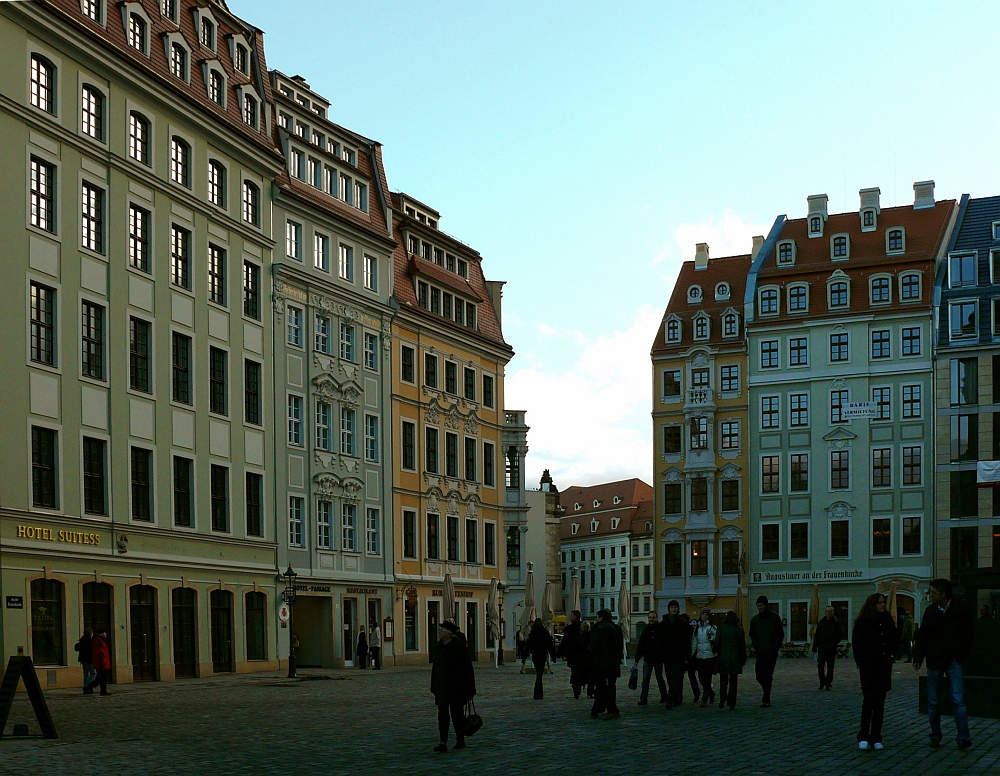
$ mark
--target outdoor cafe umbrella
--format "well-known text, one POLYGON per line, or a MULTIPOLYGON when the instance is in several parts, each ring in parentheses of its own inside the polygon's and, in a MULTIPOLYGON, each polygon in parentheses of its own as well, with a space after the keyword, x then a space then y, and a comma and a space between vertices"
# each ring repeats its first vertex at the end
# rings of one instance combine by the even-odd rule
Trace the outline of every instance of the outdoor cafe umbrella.
POLYGON ((529 562, 526 577, 523 605, 523 609, 520 622, 520 629, 522 637, 526 639, 529 633, 531 625, 537 617, 533 571, 529 562))
POLYGON ((450 572, 444 576, 443 591, 443 609, 442 620, 453 620, 455 616, 455 593, 454 584, 450 572))
POLYGON ((546 580, 543 589, 540 615, 547 629, 551 626, 554 615, 553 607, 551 602, 554 591, 554 586, 550 580, 546 580))
POLYGON ((624 639, 627 643, 631 637, 631 628, 630 621, 631 613, 630 598, 625 579, 622 579, 618 597, 619 619, 619 625, 622 630, 624 639))
POLYGON ((493 639, 499 656, 499 651, 503 649, 503 645, 500 641, 499 593, 499 582, 497 578, 493 576, 491 579, 487 605, 487 623, 488 631, 493 639))
POLYGON ((569 598, 568 611, 580 610, 579 580, 577 574, 573 572, 571 579, 569 598))
POLYGON ((897 620, 898 612, 896 581, 891 581, 886 602, 886 609, 892 617, 894 624, 897 620))
POLYGON ((809 607, 810 638, 815 636, 816 629, 821 618, 819 613, 820 603, 820 595, 819 586, 814 584, 812 591, 812 596, 809 607))

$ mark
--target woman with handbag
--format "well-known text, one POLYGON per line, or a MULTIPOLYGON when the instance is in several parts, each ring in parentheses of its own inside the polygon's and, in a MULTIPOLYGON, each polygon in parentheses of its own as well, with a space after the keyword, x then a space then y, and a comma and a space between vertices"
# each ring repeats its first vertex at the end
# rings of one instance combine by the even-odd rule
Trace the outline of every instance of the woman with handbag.
POLYGON ((448 751, 449 715, 456 734, 454 749, 464 749, 466 731, 465 706, 476 694, 475 679, 466 639, 453 622, 446 620, 439 625, 439 639, 434 648, 432 660, 431 690, 438 708, 438 719, 440 744, 433 748, 435 752, 443 753, 448 751))
POLYGON ((862 750, 883 750, 882 728, 886 695, 891 688, 891 672, 894 658, 899 648, 899 638, 896 626, 891 616, 886 610, 886 600, 884 594, 876 593, 869 596, 863 605, 853 627, 851 642, 854 659, 859 671, 863 697, 860 729, 857 735, 858 748, 862 750))
POLYGON ((691 649, 701 688, 701 709, 715 702, 715 693, 712 687, 712 675, 715 671, 716 658, 713 649, 714 642, 717 634, 717 629, 710 621, 710 611, 709 607, 703 607, 692 634, 691 649))
POLYGON ((747 661, 746 636, 735 611, 728 611, 722 624, 719 628, 715 640, 715 648, 718 658, 718 672, 720 676, 720 710, 727 705, 730 710, 735 710, 738 681, 738 677, 747 661))

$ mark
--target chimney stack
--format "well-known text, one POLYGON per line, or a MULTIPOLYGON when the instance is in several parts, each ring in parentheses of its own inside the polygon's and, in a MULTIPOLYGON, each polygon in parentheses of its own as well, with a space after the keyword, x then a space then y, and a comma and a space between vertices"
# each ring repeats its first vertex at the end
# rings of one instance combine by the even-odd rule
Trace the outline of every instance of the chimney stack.
POLYGON ((765 240, 764 236, 760 235, 752 237, 752 244, 751 261, 755 260, 759 252, 762 247, 765 240))
POLYGON ((860 206, 859 210, 864 210, 870 208, 874 209, 876 214, 880 213, 880 189, 877 187, 872 187, 859 190, 860 206))
POLYGON ((913 184, 914 196, 914 209, 928 209, 935 207, 935 200, 934 196, 935 182, 932 180, 916 182, 913 184))
POLYGON ((709 245, 706 243, 696 243, 695 270, 702 270, 707 269, 709 258, 709 245))
POLYGON ((828 216, 828 196, 825 194, 820 194, 816 195, 811 195, 807 197, 808 211, 808 216, 820 215, 825 222, 828 216))

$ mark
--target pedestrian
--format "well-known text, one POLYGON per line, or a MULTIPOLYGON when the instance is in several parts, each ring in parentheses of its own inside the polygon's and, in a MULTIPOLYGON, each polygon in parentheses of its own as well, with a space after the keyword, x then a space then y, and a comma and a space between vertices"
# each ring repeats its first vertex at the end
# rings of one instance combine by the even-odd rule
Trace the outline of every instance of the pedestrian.
POLYGON ((522 663, 522 673, 529 654, 532 660, 536 675, 534 687, 534 700, 543 699, 543 689, 542 678, 546 665, 546 658, 551 656, 554 661, 556 657, 555 647, 551 635, 545 627, 541 618, 536 618, 526 641, 526 653, 522 663))
POLYGON ((582 664, 582 672, 585 679, 588 699, 593 699, 595 692, 595 683, 593 666, 592 633, 592 625, 588 622, 581 623, 580 635, 581 643, 580 652, 582 664))
POLYGON ((377 621, 373 621, 370 625, 369 644, 369 652, 374 671, 382 668, 381 662, 381 631, 377 621))
POLYGON ((453 749, 465 749, 464 712, 465 704, 475 696, 476 692, 474 672, 465 637, 453 622, 446 620, 440 624, 438 631, 439 641, 435 644, 432 657, 431 689, 438 709, 438 721, 440 744, 433 748, 435 752, 443 753, 448 751, 449 717, 455 730, 456 742, 453 749))
POLYGON ((915 623, 912 615, 908 612, 906 612, 902 622, 901 635, 902 648, 905 652, 906 656, 905 662, 912 663, 913 655, 913 643, 915 632, 915 623))
POLYGON ((647 625, 640 635, 635 656, 636 666, 641 658, 643 662, 643 668, 641 690, 638 705, 647 705, 651 677, 655 673, 661 703, 667 703, 667 690, 663 674, 663 664, 659 659, 656 643, 659 624, 657 611, 650 611, 647 615, 647 625))
POLYGON ((824 616, 817 624, 813 640, 812 651, 816 656, 819 681, 819 690, 831 690, 838 644, 843 640, 843 633, 839 622, 836 618, 834 607, 827 605, 824 616))
POLYGON ((939 700, 942 679, 947 676, 949 682, 953 717, 956 725, 958 749, 966 750, 971 746, 967 709, 964 699, 964 663, 971 649, 973 638, 973 621, 953 598, 952 583, 944 578, 931 581, 929 592, 930 605, 925 611, 916 634, 913 658, 913 668, 918 671, 926 658, 927 664, 927 688, 928 718, 931 730, 929 743, 933 747, 939 746, 942 737, 941 730, 939 700))
POLYGON ((774 670, 779 652, 784 640, 784 632, 780 617, 769 610, 768 599, 764 594, 755 599, 758 612, 751 620, 749 629, 751 642, 755 652, 755 676, 762 689, 763 694, 761 708, 771 707, 771 694, 774 670))
POLYGON ((691 661, 696 668, 701 689, 701 709, 715 703, 715 694, 712 684, 712 676, 715 671, 716 658, 714 651, 714 642, 717 635, 717 628, 711 623, 710 618, 711 610, 707 607, 703 607, 694 627, 691 639, 691 661))
POLYGON ((359 629, 359 633, 356 646, 357 658, 357 664, 360 669, 367 669, 368 651, 368 642, 363 624, 359 629))
POLYGON ((737 615, 733 610, 726 613, 723 624, 719 627, 715 642, 715 647, 718 658, 718 670, 720 677, 720 710, 728 704, 729 710, 735 710, 738 684, 738 677, 747 661, 746 635, 737 615))
POLYGON ((858 748, 862 750, 883 750, 882 731, 886 693, 891 689, 891 670, 899 644, 897 626, 886 609, 886 597, 879 592, 869 596, 864 603, 854 624, 851 639, 854 659, 858 668, 863 697, 860 728, 857 736, 858 748))
POLYGON ((582 619, 580 610, 573 610, 570 614, 570 623, 566 626, 559 649, 559 653, 563 658, 570 669, 570 683, 575 699, 579 699, 582 687, 587 684, 587 674, 585 657, 583 653, 582 626, 582 619))
POLYGON ((92 693, 94 687, 100 685, 100 695, 105 696, 109 695, 107 688, 107 683, 110 677, 111 664, 109 647, 107 643, 107 632, 103 629, 91 641, 93 667, 96 672, 96 676, 88 686, 92 693))
POLYGON ((78 660, 81 664, 83 672, 83 694, 92 694, 93 690, 88 685, 96 678, 96 672, 93 666, 93 652, 92 648, 93 632, 91 628, 85 628, 84 632, 80 639, 75 644, 74 648, 78 655, 78 660))
POLYGON ((593 668, 595 691, 591 717, 596 719, 599 715, 604 720, 617 719, 620 715, 616 700, 616 682, 620 674, 620 667, 624 650, 624 641, 621 629, 613 623, 613 614, 607 609, 601 609, 598 613, 598 620, 593 628, 591 645, 593 657, 593 668))
POLYGON ((682 703, 684 669, 691 652, 691 637, 692 633, 688 618, 680 612, 680 605, 676 599, 668 602, 667 614, 658 627, 656 645, 660 658, 667 675, 668 694, 667 709, 671 709, 682 703), (662 634, 663 638, 658 638, 662 634))

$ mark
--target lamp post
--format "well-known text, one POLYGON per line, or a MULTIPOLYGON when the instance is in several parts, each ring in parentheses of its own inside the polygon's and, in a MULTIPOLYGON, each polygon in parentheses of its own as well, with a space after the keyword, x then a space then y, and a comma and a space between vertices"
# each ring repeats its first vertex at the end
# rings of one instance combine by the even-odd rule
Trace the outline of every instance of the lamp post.
POLYGON ((504 666, 505 632, 503 614, 504 593, 507 586, 501 581, 497 585, 498 594, 499 616, 499 646, 497 658, 497 666, 504 666))
POLYGON ((288 674, 287 678, 297 678, 296 667, 294 620, 294 605, 296 598, 296 583, 297 575, 294 571, 289 563, 287 570, 283 574, 285 585, 285 589, 283 593, 283 600, 289 604, 289 623, 290 641, 288 663, 288 674))

